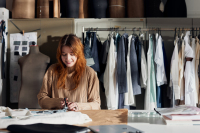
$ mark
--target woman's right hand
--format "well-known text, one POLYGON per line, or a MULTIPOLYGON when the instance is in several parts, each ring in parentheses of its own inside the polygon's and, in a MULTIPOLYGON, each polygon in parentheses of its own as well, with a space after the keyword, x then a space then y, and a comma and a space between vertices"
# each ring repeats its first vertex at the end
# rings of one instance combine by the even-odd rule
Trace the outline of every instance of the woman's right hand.
MULTIPOLYGON (((60 108, 63 109, 65 107, 65 103, 64 98, 60 101, 60 108)), ((67 99, 66 98, 66 100, 67 100, 67 99)))

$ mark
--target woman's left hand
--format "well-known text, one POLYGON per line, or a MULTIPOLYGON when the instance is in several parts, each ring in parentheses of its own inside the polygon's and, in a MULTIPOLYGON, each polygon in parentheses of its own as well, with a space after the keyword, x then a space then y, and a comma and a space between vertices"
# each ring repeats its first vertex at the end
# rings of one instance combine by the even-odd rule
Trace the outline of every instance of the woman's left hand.
POLYGON ((71 111, 78 111, 78 107, 77 103, 72 102, 68 102, 68 110, 71 111))

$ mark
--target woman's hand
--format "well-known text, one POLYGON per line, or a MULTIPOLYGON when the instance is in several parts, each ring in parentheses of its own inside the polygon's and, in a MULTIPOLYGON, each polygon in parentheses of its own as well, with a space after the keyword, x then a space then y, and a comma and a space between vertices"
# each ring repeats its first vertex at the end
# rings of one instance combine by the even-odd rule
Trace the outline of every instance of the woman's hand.
MULTIPOLYGON (((60 101, 61 105, 60 107, 62 110, 65 106, 65 102, 64 98, 60 101)), ((66 98, 66 103, 68 100, 68 98, 66 98)))
POLYGON ((78 111, 78 107, 77 103, 71 102, 66 103, 68 104, 68 110, 71 111, 78 111))

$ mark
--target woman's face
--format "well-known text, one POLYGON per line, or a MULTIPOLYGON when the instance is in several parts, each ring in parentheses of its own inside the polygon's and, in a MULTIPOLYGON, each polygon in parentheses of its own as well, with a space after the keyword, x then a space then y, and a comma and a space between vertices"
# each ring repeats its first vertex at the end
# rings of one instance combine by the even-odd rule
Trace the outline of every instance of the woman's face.
POLYGON ((68 67, 73 67, 75 64, 77 60, 77 57, 73 52, 70 47, 66 46, 64 46, 62 47, 62 51, 61 58, 63 63, 68 67))

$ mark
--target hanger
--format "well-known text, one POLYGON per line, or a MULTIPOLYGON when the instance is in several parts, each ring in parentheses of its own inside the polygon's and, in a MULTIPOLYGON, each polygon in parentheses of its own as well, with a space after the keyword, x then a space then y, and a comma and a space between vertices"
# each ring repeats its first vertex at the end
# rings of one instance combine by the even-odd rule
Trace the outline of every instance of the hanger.
POLYGON ((159 32, 158 30, 159 33, 158 33, 162 38, 161 32, 161 28, 158 28, 159 32))
POLYGON ((125 34, 126 32, 126 26, 124 30, 125 30, 125 34))
POLYGON ((182 28, 182 32, 181 39, 184 39, 185 33, 184 32, 184 28, 182 28))
POLYGON ((176 39, 177 33, 177 28, 175 28, 174 41, 176 39))
POLYGON ((96 29, 96 36, 99 42, 101 42, 99 35, 97 33, 98 26, 96 29))
POLYGON ((139 35, 140 37, 141 30, 140 26, 139 29, 139 35))
POLYGON ((199 28, 199 32, 198 39, 200 39, 200 26, 199 28))
POLYGON ((196 38, 197 36, 197 26, 196 28, 196 38))
POLYGON ((131 35, 138 36, 135 32, 136 28, 137 27, 134 27, 133 30, 133 34, 131 35))
POLYGON ((194 28, 192 26, 192 38, 194 38, 194 28))

